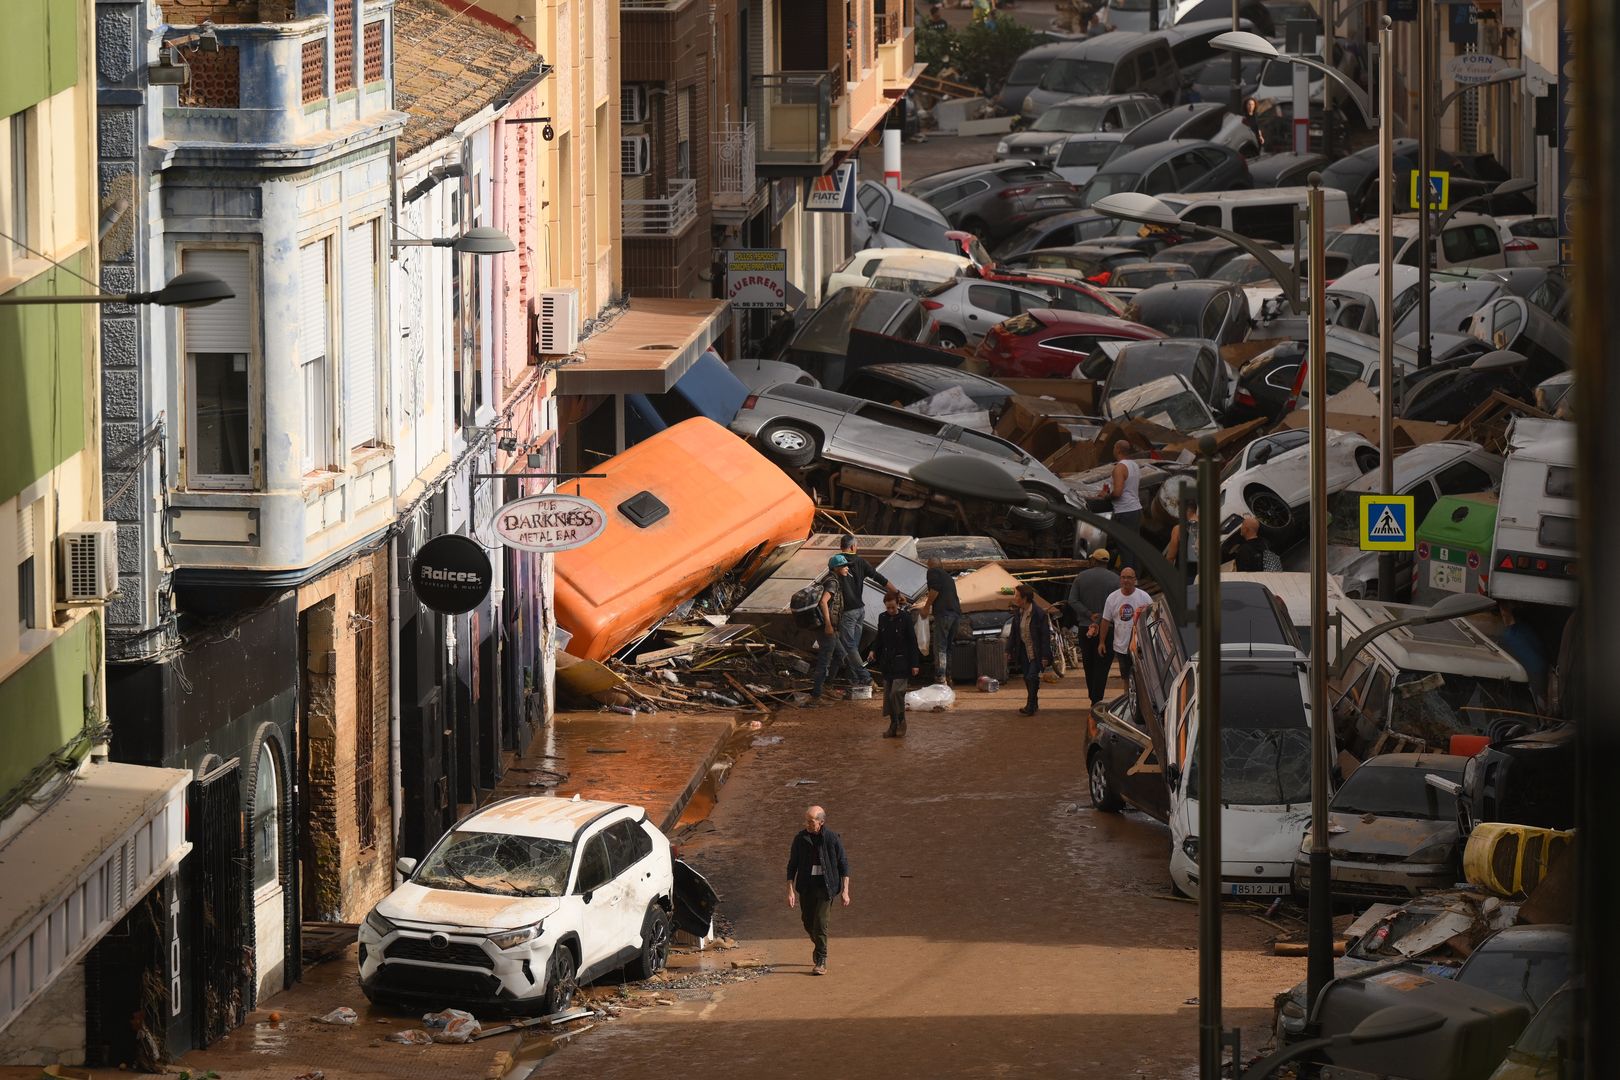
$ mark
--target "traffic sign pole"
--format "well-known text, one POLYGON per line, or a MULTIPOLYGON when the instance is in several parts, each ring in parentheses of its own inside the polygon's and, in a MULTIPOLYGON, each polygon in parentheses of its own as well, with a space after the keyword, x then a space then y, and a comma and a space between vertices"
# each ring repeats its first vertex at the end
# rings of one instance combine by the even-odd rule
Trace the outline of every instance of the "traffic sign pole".
MULTIPOLYGON (((1422 203, 1414 208, 1418 213, 1419 229, 1419 338, 1417 364, 1419 370, 1428 369, 1432 358, 1430 315, 1430 267, 1433 256, 1428 201, 1431 184, 1432 141, 1438 136, 1433 114, 1435 82, 1433 54, 1435 32, 1433 0, 1418 0, 1417 36, 1420 102, 1419 131, 1419 190, 1425 194, 1422 203)), ((1382 312, 1382 318, 1390 319, 1392 312, 1382 312)), ((1392 269, 1386 266, 1382 272, 1388 274, 1392 269)))

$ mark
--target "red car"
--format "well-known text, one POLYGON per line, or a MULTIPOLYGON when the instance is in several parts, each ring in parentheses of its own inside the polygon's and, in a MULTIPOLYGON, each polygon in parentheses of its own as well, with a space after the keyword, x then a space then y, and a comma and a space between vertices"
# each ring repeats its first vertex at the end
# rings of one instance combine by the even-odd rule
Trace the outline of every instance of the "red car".
POLYGON ((985 363, 991 376, 1018 378, 1070 378, 1075 369, 1100 342, 1116 340, 1146 340, 1164 338, 1165 334, 1146 326, 1119 318, 1089 315, 1043 309, 1032 309, 990 328, 977 349, 976 357, 985 363))

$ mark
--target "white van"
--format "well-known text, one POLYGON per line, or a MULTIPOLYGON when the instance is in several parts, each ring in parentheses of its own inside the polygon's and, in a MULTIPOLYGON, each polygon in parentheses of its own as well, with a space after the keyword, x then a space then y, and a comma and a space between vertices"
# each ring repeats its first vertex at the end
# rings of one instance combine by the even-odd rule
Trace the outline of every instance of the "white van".
MULTIPOLYGON (((1216 227, 1279 246, 1292 247, 1295 236, 1295 210, 1299 214, 1301 239, 1306 236, 1304 222, 1308 221, 1308 198, 1310 189, 1306 187, 1280 187, 1233 191, 1188 193, 1159 196, 1161 201, 1189 223, 1216 227)), ((1326 228, 1347 227, 1351 221, 1348 199, 1344 192, 1323 188, 1326 228)))
POLYGON ((1508 434, 1510 452, 1503 469, 1488 588, 1491 598, 1572 607, 1578 598, 1575 571, 1576 544, 1575 433, 1572 421, 1515 418, 1508 434))

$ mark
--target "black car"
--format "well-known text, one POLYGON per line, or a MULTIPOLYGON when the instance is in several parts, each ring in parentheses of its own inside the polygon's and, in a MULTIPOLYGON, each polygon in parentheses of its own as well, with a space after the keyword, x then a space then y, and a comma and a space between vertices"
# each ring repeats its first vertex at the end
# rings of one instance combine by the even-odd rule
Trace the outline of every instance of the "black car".
POLYGON ((1142 147, 1110 159, 1079 192, 1079 202, 1087 208, 1105 196, 1122 192, 1141 192, 1152 195, 1249 189, 1253 185, 1245 159, 1236 150, 1207 141, 1178 140, 1142 147))
POLYGON ((844 378, 851 331, 857 329, 914 342, 933 343, 935 322, 917 298, 905 293, 852 286, 840 290, 824 302, 797 330, 781 358, 806 370, 825 388, 841 387, 844 378))
POLYGON ((1105 244, 1088 244, 1036 249, 998 261, 997 266, 999 270, 1061 268, 1081 271, 1098 284, 1107 284, 1112 273, 1123 265, 1147 262, 1147 256, 1137 248, 1105 244))
MULTIPOLYGON (((1490 155, 1471 155, 1467 160, 1438 147, 1430 159, 1432 170, 1450 172, 1450 199, 1452 204, 1473 196, 1491 196, 1478 209, 1481 213, 1502 214, 1534 212, 1534 207, 1526 196, 1517 193, 1505 196, 1491 195, 1502 169, 1490 155)), ((1379 171, 1378 147, 1374 145, 1333 162, 1321 171, 1324 185, 1344 191, 1348 199, 1352 217, 1358 221, 1376 217, 1378 212, 1376 182, 1379 171)), ((1410 173, 1419 169, 1418 141, 1414 139, 1395 139, 1394 144, 1394 209, 1398 213, 1412 211, 1410 173)))
POLYGON ((1176 262, 1191 266, 1199 278, 1211 278, 1220 267, 1244 252, 1230 241, 1216 239, 1190 241, 1168 247, 1152 256, 1152 261, 1176 262))
POLYGON ((1250 173, 1255 188, 1306 186, 1309 175, 1313 172, 1320 172, 1329 165, 1330 159, 1319 153, 1305 153, 1285 152, 1264 155, 1249 162, 1250 173))
POLYGON ((1001 242, 993 252, 999 266, 1002 261, 1014 259, 1026 253, 1039 249, 1076 245, 1087 241, 1109 237, 1119 224, 1116 220, 1088 210, 1075 210, 1056 214, 1039 219, 1001 242))
POLYGON ((972 233, 990 246, 1039 219, 1083 206, 1074 187, 1050 168, 1019 160, 948 170, 914 182, 902 190, 927 202, 945 216, 953 227, 972 233))
POLYGON ((1127 308, 1126 319, 1156 329, 1171 337, 1209 338, 1220 346, 1243 340, 1251 325, 1247 297, 1242 288, 1230 283, 1206 280, 1172 282, 1151 287, 1135 295, 1127 308))
POLYGON ((1146 341, 1113 343, 1101 347, 1113 353, 1113 361, 1097 399, 1101 403, 1115 394, 1169 375, 1182 375, 1196 392, 1217 415, 1225 406, 1230 385, 1230 368, 1220 357, 1216 342, 1195 338, 1168 338, 1146 341))
MULTIPOLYGON (((1258 417, 1273 422, 1295 407, 1299 395, 1296 391, 1305 354, 1305 343, 1286 341, 1253 357, 1239 370, 1232 402, 1222 420, 1227 424, 1236 425, 1258 417)), ((1360 378, 1362 371, 1360 364, 1336 363, 1330 352, 1327 365, 1327 388, 1330 396, 1343 390, 1360 378)))
POLYGON ((987 377, 949 366, 919 363, 873 364, 862 368, 847 379, 840 392, 890 405, 909 406, 953 388, 959 388, 978 407, 995 415, 1014 393, 1008 386, 987 377))

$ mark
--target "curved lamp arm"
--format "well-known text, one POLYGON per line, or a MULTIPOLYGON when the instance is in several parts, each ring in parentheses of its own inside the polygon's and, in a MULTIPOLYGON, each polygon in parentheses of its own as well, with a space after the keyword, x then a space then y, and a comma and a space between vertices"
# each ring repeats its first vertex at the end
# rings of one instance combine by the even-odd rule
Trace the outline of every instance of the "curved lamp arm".
POLYGON ((1342 678, 1355 656, 1373 640, 1396 629, 1429 621, 1429 617, 1426 613, 1421 615, 1408 616, 1387 621, 1376 625, 1346 643, 1339 652, 1330 671, 1330 679, 1336 681, 1342 678))
POLYGON ((1525 77, 1525 72, 1517 68, 1506 68, 1492 77, 1481 82, 1462 85, 1442 97, 1435 107, 1435 117, 1443 116, 1447 108, 1465 93, 1487 87, 1511 82, 1525 77))
POLYGON ((1298 273, 1275 256, 1272 252, 1257 244, 1249 237, 1217 227, 1183 221, 1182 226, 1189 230, 1210 235, 1233 243, 1256 259, 1278 282, 1284 288, 1290 309, 1297 315, 1302 313, 1300 279, 1298 273))
POLYGON ((1353 100, 1361 114, 1366 125, 1370 128, 1376 124, 1372 103, 1365 90, 1336 68, 1323 62, 1312 58, 1294 55, 1282 54, 1277 59, 1319 71, 1342 87, 1353 100))

